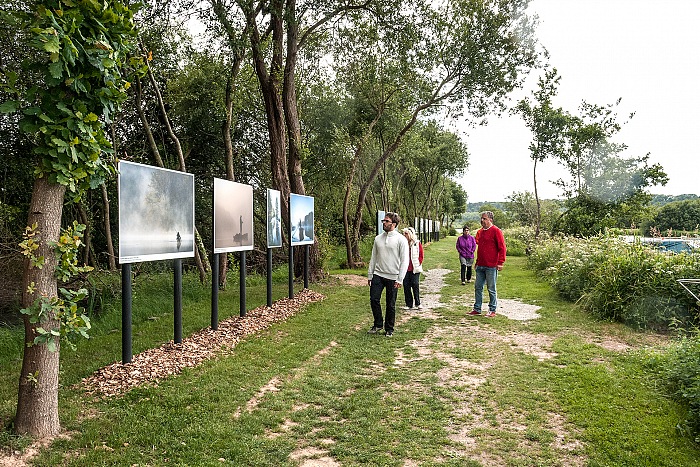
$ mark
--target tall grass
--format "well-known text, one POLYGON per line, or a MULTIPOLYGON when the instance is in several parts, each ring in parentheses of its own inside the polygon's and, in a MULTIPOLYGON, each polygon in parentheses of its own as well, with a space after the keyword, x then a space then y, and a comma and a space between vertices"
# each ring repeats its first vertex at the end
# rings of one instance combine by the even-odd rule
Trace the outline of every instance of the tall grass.
POLYGON ((528 259, 528 265, 549 281, 562 297, 572 301, 579 301, 583 308, 600 318, 618 321, 637 327, 664 330, 674 327, 688 329, 694 325, 700 311, 695 301, 678 283, 678 279, 700 277, 700 253, 669 254, 655 250, 641 243, 625 243, 612 236, 600 236, 587 239, 561 238, 546 240, 536 245, 528 259))

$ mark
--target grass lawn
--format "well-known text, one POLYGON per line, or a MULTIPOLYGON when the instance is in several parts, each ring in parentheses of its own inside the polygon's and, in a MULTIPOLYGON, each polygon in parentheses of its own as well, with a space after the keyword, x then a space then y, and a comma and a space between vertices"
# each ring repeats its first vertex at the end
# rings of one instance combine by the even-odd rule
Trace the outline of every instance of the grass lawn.
MULTIPOLYGON (((93 339, 79 343, 78 351, 62 350, 60 404, 64 434, 29 460, 32 465, 126 465, 351 466, 356 465, 441 466, 700 466, 700 450, 674 428, 683 418, 683 408, 661 396, 643 365, 647 350, 666 344, 666 337, 633 331, 620 325, 592 320, 525 269, 525 259, 509 257, 498 281, 500 315, 493 319, 465 315, 473 301, 473 284, 460 285, 455 236, 426 246, 423 311, 399 311, 394 338, 366 334, 372 323, 367 287, 333 279, 311 286, 327 299, 306 306, 299 314, 246 339, 217 358, 175 376, 112 398, 90 397, 79 389, 80 380, 99 368, 121 358, 120 311, 118 303, 94 320, 93 339), (506 317, 514 308, 538 306, 536 319, 519 320, 506 317)), ((146 278, 134 285, 134 354, 172 339, 172 288, 168 275, 146 278)), ((21 354, 21 329, 0 329, 0 419, 6 428, 0 435, 4 459, 15 450, 15 462, 30 441, 10 434, 8 427, 14 413, 21 354)), ((183 303, 186 335, 209 324, 209 290, 187 275, 183 303)), ((232 285, 220 295, 220 316, 237 315, 238 285, 232 285)), ((265 281, 253 281, 247 292, 249 309, 265 303, 265 281)), ((287 294, 284 276, 275 281, 275 299, 287 294)))

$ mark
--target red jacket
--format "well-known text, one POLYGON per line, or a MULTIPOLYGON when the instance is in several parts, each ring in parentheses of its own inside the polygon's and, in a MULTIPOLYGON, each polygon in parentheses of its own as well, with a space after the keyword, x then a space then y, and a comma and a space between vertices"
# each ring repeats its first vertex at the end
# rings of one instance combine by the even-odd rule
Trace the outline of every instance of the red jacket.
POLYGON ((502 231, 493 224, 489 229, 479 229, 476 234, 477 252, 476 266, 496 267, 505 263, 506 259, 506 246, 504 237, 502 231))

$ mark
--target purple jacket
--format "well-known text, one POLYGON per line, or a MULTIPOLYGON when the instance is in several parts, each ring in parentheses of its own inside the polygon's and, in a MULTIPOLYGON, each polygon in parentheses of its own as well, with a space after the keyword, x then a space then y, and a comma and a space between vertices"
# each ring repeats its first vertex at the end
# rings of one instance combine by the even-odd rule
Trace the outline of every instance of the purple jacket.
POLYGON ((476 242, 473 236, 469 235, 467 237, 460 235, 457 239, 456 248, 462 258, 463 257, 470 259, 473 259, 476 246, 476 242))

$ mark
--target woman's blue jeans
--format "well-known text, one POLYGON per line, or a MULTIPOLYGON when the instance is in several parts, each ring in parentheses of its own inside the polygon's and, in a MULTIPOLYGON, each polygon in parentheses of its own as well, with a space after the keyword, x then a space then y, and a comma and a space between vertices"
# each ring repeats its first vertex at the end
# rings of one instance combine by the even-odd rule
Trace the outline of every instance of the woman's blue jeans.
POLYGON ((497 291, 496 286, 498 271, 495 267, 476 266, 475 283, 475 297, 474 310, 481 310, 483 299, 483 290, 484 284, 486 284, 489 297, 489 301, 488 306, 489 312, 495 312, 497 308, 497 291))

